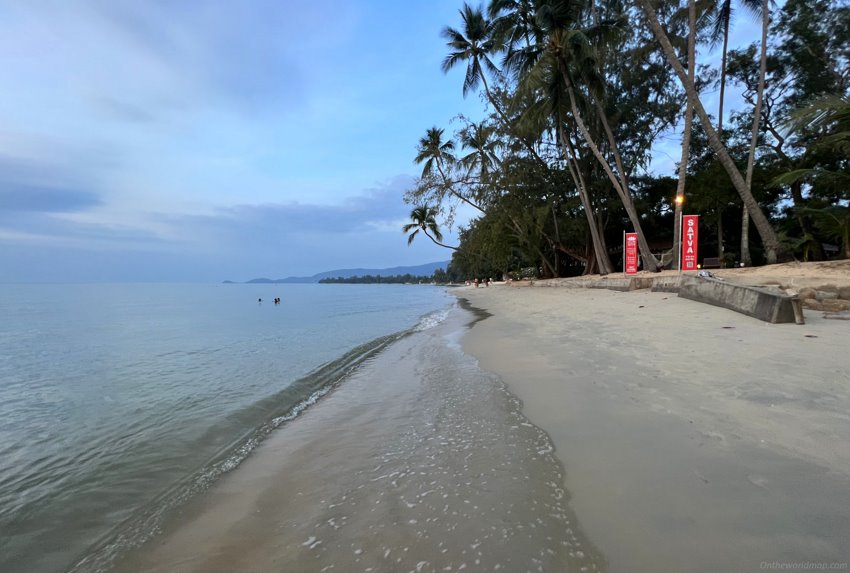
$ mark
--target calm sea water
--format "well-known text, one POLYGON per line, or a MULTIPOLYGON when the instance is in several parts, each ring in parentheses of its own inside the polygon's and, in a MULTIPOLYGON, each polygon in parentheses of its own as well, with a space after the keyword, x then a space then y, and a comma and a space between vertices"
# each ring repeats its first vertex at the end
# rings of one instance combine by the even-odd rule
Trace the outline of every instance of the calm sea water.
POLYGON ((423 321, 442 314, 455 301, 441 289, 425 286, 379 285, 0 285, 0 572, 66 571, 108 536, 130 546, 147 538, 166 514, 238 464, 270 432, 336 384, 359 363, 423 321))

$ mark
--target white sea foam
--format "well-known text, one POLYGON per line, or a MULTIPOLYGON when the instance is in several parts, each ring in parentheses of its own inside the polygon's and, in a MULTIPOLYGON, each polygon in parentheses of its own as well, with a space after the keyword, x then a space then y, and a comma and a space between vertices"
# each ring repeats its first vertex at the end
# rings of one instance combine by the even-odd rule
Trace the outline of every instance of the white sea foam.
POLYGON ((414 329, 416 332, 427 330, 435 327, 446 320, 450 313, 450 309, 443 309, 427 314, 422 317, 417 325, 414 329))

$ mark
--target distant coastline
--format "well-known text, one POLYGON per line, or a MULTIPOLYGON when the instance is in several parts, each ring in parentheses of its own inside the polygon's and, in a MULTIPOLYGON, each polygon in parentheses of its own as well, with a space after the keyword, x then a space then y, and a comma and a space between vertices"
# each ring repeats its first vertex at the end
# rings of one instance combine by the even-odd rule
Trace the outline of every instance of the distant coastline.
MULTIPOLYGON (((389 279, 390 277, 407 276, 417 279, 424 277, 430 279, 437 269, 445 270, 448 266, 450 261, 439 261, 416 266, 403 266, 380 269, 355 268, 351 269, 340 269, 322 272, 308 277, 290 277, 278 279, 263 278, 255 278, 244 282, 228 280, 223 281, 223 284, 301 284, 318 283, 325 279, 330 279, 334 282, 338 279, 350 279, 356 277, 378 276, 389 279)), ((382 282, 392 282, 388 280, 382 282)))

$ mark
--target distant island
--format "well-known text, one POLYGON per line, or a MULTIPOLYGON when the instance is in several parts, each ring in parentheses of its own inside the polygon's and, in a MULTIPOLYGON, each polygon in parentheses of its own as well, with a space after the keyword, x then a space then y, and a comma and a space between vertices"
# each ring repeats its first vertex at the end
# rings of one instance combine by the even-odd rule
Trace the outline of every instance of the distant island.
POLYGON ((378 275, 370 275, 347 277, 324 278, 319 281, 320 284, 430 284, 434 282, 434 276, 416 276, 409 274, 388 276, 378 275))
POLYGON ((256 278, 241 283, 237 281, 225 280, 223 284, 304 284, 326 282, 343 282, 338 279, 360 279, 350 283, 369 283, 367 284, 406 282, 431 282, 436 271, 441 270, 445 271, 450 261, 441 261, 415 266, 403 266, 381 269, 369 269, 361 268, 332 270, 316 274, 309 277, 289 277, 280 279, 256 278), (395 277, 409 277, 410 280, 399 281, 391 280, 395 277), (379 276, 381 280, 366 280, 370 276, 374 279, 379 276))

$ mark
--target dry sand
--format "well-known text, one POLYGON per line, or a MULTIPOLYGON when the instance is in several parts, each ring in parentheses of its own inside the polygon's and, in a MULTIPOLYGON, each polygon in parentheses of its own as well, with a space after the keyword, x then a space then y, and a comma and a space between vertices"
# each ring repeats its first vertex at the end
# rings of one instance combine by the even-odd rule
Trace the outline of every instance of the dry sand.
MULTIPOLYGON (((464 350, 479 358, 482 368, 498 373, 523 403, 529 420, 548 432, 565 467, 571 505, 591 542, 605 555, 611 571, 675 572, 761 571, 780 564, 796 566, 850 563, 850 324, 806 311, 807 325, 770 325, 731 311, 678 298, 673 294, 639 291, 627 293, 569 288, 510 288, 500 285, 488 288, 459 288, 454 293, 494 315, 474 326, 464 341, 464 350)), ((776 270, 778 282, 810 285, 849 282, 846 265, 827 277, 776 270)), ((745 270, 717 273, 753 284, 765 279, 765 271, 745 270)))

